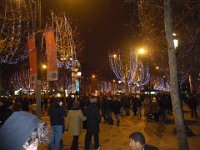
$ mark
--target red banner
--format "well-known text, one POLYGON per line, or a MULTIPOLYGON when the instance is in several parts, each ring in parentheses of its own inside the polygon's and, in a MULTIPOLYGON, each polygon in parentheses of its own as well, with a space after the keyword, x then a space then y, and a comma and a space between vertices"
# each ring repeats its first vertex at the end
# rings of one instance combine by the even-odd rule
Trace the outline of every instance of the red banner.
POLYGON ((54 81, 58 79, 58 73, 57 60, 57 56, 56 45, 55 41, 54 32, 52 31, 46 31, 45 34, 46 47, 47 59, 47 81, 54 81))
POLYGON ((27 38, 29 53, 29 58, 30 74, 30 83, 35 83, 37 79, 37 52, 35 40, 35 36, 33 35, 32 35, 27 38))

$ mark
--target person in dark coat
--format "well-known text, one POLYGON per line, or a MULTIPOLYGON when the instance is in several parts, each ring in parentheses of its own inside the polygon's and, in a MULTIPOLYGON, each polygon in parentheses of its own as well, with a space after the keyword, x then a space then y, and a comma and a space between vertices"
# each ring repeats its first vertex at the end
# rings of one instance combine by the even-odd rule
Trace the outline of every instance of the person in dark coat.
POLYGON ((194 95, 190 95, 189 100, 188 104, 189 103, 190 110, 191 108, 191 117, 194 118, 194 117, 198 118, 197 109, 198 103, 196 97, 194 95))
POLYGON ((132 96, 131 99, 132 103, 132 107, 133 115, 136 116, 137 116, 137 107, 136 100, 136 96, 132 96))
POLYGON ((99 145, 99 124, 101 120, 101 119, 99 111, 97 104, 97 99, 95 98, 91 98, 90 100, 90 104, 86 109, 85 113, 87 120, 86 119, 87 123, 87 130, 85 138, 85 150, 89 150, 91 141, 92 135, 94 136, 94 149, 97 150, 100 148, 99 145))
POLYGON ((59 100, 54 100, 51 105, 49 109, 49 112, 48 112, 50 119, 50 123, 52 127, 52 136, 50 142, 48 146, 48 150, 51 150, 51 148, 54 144, 54 149, 56 150, 60 150, 60 144, 62 137, 63 126, 64 122, 64 118, 66 115, 66 111, 62 105, 62 102, 58 101, 59 100))
POLYGON ((140 95, 136 95, 136 102, 137 112, 140 119, 142 117, 142 113, 141 109, 142 105, 142 101, 140 95))
POLYGON ((114 112, 117 124, 118 127, 120 123, 120 115, 121 111, 119 110, 121 110, 121 106, 120 99, 119 99, 116 97, 114 97, 113 108, 113 112, 114 112))
POLYGON ((105 112, 106 108, 106 98, 107 97, 104 96, 100 97, 101 101, 100 99, 100 104, 101 108, 100 106, 102 116, 104 119, 104 123, 108 122, 107 121, 106 110, 105 112))
POLYGON ((111 125, 113 124, 112 112, 112 108, 113 102, 111 98, 109 97, 107 97, 105 103, 105 112, 107 120, 107 123, 111 125))

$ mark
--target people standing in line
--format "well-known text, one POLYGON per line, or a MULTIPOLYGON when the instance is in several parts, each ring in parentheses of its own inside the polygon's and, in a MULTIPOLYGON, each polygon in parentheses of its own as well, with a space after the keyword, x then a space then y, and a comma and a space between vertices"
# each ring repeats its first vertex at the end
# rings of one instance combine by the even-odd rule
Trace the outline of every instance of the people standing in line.
POLYGON ((60 150, 61 145, 60 145, 62 137, 63 127, 64 122, 64 118, 66 115, 66 111, 64 107, 63 107, 61 103, 63 102, 57 100, 53 100, 52 104, 51 104, 49 109, 48 114, 50 118, 50 122, 52 129, 52 134, 49 145, 48 146, 48 150, 51 150, 53 145, 54 145, 54 149, 56 150, 60 150))
POLYGON ((0 149, 3 150, 37 150, 38 148, 38 144, 42 143, 44 144, 48 143, 50 131, 50 126, 46 123, 44 122, 34 115, 30 113, 24 111, 20 111, 18 112, 14 112, 6 121, 2 127, 0 131, 0 149))
POLYGON ((117 124, 118 127, 120 123, 120 116, 121 110, 120 112, 121 108, 121 104, 119 100, 121 100, 116 97, 112 98, 114 99, 113 104, 113 112, 114 112, 117 124))
POLYGON ((95 150, 99 150, 100 149, 99 142, 99 124, 101 120, 100 114, 97 104, 97 99, 94 97, 90 99, 90 104, 86 109, 85 113, 87 118, 86 123, 87 121, 87 129, 85 137, 85 150, 89 150, 91 141, 92 135, 94 136, 94 148, 95 150))
POLYGON ((73 137, 73 139, 70 150, 78 150, 78 140, 80 133, 81 135, 82 129, 82 121, 85 121, 86 119, 86 118, 83 114, 82 110, 80 110, 78 105, 76 104, 78 103, 73 103, 72 108, 72 110, 69 110, 67 115, 66 122, 66 128, 68 131, 73 137))

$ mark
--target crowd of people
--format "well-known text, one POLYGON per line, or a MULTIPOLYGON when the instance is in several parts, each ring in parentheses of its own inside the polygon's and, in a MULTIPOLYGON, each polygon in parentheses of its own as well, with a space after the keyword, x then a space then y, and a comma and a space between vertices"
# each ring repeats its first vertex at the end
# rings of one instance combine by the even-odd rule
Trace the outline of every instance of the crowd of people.
MULTIPOLYGON (((100 149, 99 138, 99 124, 102 120, 109 125, 115 125, 120 126, 120 117, 128 116, 141 118, 143 115, 147 121, 162 121, 165 123, 167 123, 169 119, 168 115, 172 115, 172 106, 171 99, 169 94, 146 95, 130 95, 120 94, 122 95, 104 96, 97 96, 99 97, 92 96, 72 97, 70 96, 65 99, 63 98, 46 98, 42 99, 42 112, 50 116, 51 136, 48 142, 48 150, 54 149, 56 150, 60 150, 62 145, 62 136, 65 131, 69 132, 73 138, 70 150, 78 150, 78 140, 83 128, 87 129, 86 130, 85 141, 85 150, 89 150, 92 137, 94 135, 94 149, 100 149)), ((36 141, 31 142, 27 141, 27 140, 35 130, 39 131, 38 128, 38 124, 40 124, 40 131, 45 131, 45 136, 47 136, 48 126, 43 122, 35 117, 25 113, 25 112, 29 112, 31 114, 35 114, 35 99, 31 99, 25 98, 21 99, 1 98, 0 101, 0 119, 2 126, 2 130, 6 129, 11 128, 11 131, 14 131, 10 124, 14 119, 7 119, 10 118, 16 118, 16 114, 23 116, 27 116, 31 118, 30 120, 36 120, 33 130, 26 137, 18 146, 21 146, 26 149, 30 145, 36 141), (25 144, 29 143, 28 145, 25 144)), ((198 103, 197 99, 194 94, 192 95, 182 97, 182 101, 186 103, 191 110, 191 118, 198 117, 197 110, 196 110, 198 103)), ((6 133, 4 134, 0 129, 0 138, 2 138, 1 134, 6 137, 6 133)), ((39 143, 42 141, 47 141, 46 139, 42 140, 44 137, 35 143, 39 143)), ((130 139, 134 137, 134 135, 130 135, 130 139)), ((10 140, 3 142, 8 144, 10 140)))

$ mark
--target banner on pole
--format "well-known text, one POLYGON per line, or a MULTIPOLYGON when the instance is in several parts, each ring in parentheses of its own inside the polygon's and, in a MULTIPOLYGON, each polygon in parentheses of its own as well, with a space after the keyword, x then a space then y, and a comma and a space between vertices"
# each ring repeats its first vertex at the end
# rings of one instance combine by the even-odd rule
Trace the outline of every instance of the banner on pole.
POLYGON ((30 74, 30 83, 35 83, 37 80, 37 52, 35 39, 35 35, 32 35, 27 38, 29 53, 29 58, 30 74))
POLYGON ((50 30, 51 31, 46 31, 45 34, 46 47, 47 59, 47 81, 53 81, 58 80, 58 73, 57 60, 57 56, 56 45, 55 41, 54 32, 50 30))

